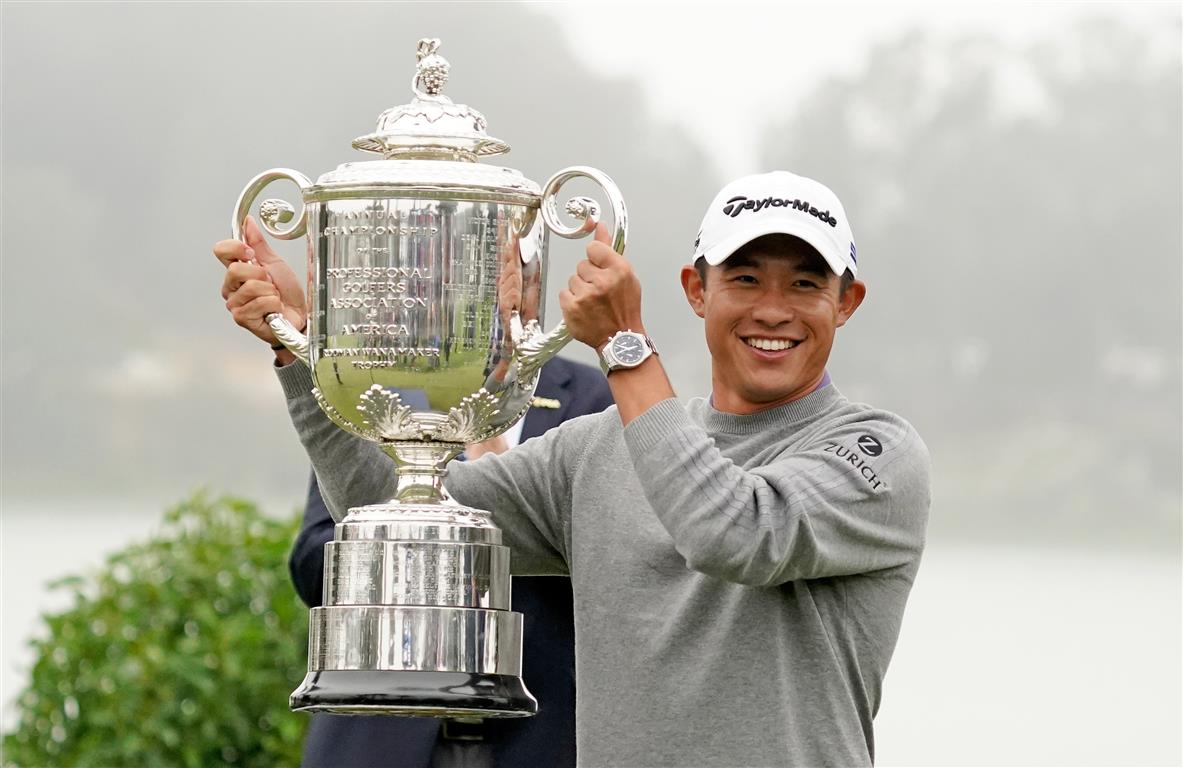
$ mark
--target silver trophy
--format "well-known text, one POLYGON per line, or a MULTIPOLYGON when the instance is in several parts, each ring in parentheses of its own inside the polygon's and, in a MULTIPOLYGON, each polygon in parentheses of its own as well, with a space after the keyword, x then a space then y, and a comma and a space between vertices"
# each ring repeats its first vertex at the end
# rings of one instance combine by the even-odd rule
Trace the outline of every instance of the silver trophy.
POLYGON ((496 436, 521 418, 531 403, 540 367, 571 339, 564 326, 542 331, 548 231, 569 239, 588 235, 598 219, 597 202, 577 197, 565 205, 574 225, 561 221, 555 199, 561 186, 574 177, 588 177, 606 190, 613 213, 612 247, 624 251, 627 222, 624 203, 613 181, 595 169, 575 166, 556 173, 542 189, 515 170, 475 162, 480 157, 508 152, 508 145, 487 135, 484 115, 441 94, 449 65, 437 52, 439 40, 420 40, 413 101, 380 114, 376 131, 354 140, 353 147, 382 155, 380 160, 344 163, 313 182, 295 170, 273 169, 254 177, 239 196, 233 216, 233 235, 239 239, 253 202, 267 184, 284 178, 299 186, 304 204, 299 215, 283 200, 263 200, 258 209, 263 229, 284 241, 307 235, 309 324, 307 338, 278 314, 267 319, 281 342, 311 367, 317 402, 339 428, 378 444, 396 462, 397 496, 386 503, 354 508, 336 522, 334 540, 326 545, 323 606, 311 610, 308 675, 289 700, 293 710, 467 718, 518 717, 535 714, 538 705, 521 680, 522 616, 510 609, 509 552, 488 512, 460 505, 448 496, 443 484, 449 462, 468 444, 496 436))

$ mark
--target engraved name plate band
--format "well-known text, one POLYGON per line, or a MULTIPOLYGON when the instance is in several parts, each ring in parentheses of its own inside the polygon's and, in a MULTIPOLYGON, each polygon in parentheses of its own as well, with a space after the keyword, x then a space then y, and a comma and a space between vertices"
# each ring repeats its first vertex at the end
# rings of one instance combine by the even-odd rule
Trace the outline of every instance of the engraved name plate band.
POLYGON ((530 716, 538 707, 522 679, 522 618, 510 605, 510 554, 490 512, 460 505, 443 488, 448 463, 470 444, 498 435, 523 417, 533 396, 539 370, 570 338, 562 324, 543 332, 548 235, 585 238, 600 218, 597 201, 574 197, 559 215, 558 191, 570 178, 585 177, 603 188, 611 210, 613 247, 623 254, 627 232, 627 213, 616 185, 598 169, 564 168, 541 187, 514 170, 479 161, 509 151, 505 143, 488 135, 484 115, 441 94, 450 66, 438 53, 439 40, 420 40, 411 102, 382 112, 375 131, 355 139, 353 146, 381 158, 345 163, 313 180, 294 170, 276 167, 249 181, 234 207, 232 229, 238 239, 258 196, 274 181, 296 184, 303 203, 299 211, 280 199, 258 204, 260 226, 275 239, 307 239, 309 327, 301 331, 276 314, 267 319, 280 341, 311 368, 316 401, 339 428, 377 444, 392 459, 398 490, 390 501, 351 509, 336 520, 334 540, 325 546, 323 604, 310 612, 308 675, 290 697, 292 709, 340 713, 479 718, 530 716))

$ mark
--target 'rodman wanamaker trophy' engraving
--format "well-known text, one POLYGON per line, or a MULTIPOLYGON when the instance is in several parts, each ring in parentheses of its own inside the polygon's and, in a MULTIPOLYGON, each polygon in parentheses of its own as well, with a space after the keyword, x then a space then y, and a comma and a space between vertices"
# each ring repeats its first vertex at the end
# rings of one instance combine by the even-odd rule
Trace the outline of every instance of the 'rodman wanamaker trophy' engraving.
POLYGON ((323 605, 310 611, 309 674, 289 698, 293 710, 448 717, 516 717, 532 715, 538 706, 521 680, 521 615, 510 610, 509 553, 488 512, 462 506, 448 496, 443 484, 447 465, 467 444, 498 435, 522 417, 531 402, 540 367, 571 338, 563 325, 542 331, 548 232, 567 238, 585 237, 597 223, 598 204, 586 197, 566 203, 574 225, 561 221, 555 198, 561 186, 574 177, 588 177, 606 190, 612 209, 612 245, 623 254, 627 226, 624 202, 612 181, 596 169, 575 166, 559 172, 541 188, 515 170, 478 163, 477 158, 508 152, 508 145, 487 135, 484 115, 441 94, 449 70, 435 40, 421 40, 411 102, 380 114, 376 131, 353 141, 354 148, 382 155, 380 160, 344 163, 313 182, 294 170, 276 168, 251 179, 236 203, 232 225, 238 239, 255 198, 274 180, 291 180, 302 190, 301 214, 283 200, 264 200, 258 208, 262 227, 279 240, 307 236, 309 313, 306 337, 278 314, 267 318, 278 338, 311 368, 318 403, 338 427, 379 445, 396 463, 397 494, 390 502, 349 509, 336 523, 334 540, 326 545, 323 605))

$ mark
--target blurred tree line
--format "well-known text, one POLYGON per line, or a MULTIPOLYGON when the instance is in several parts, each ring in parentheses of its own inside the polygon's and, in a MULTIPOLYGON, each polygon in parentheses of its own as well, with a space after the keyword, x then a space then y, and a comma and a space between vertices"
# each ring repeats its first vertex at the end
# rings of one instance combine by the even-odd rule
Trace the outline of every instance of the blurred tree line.
MULTIPOLYGON (((350 13, 333 3, 258 4, 125 3, 106 5, 14 4, 5 7, 4 44, 4 86, 4 173, 6 218, 23 224, 0 231, 5 254, 54 253, 56 274, 51 300, 71 312, 47 312, 42 261, 33 257, 4 259, 3 452, 5 494, 16 497, 74 493, 122 498, 129 488, 164 499, 211 480, 260 500, 299 498, 307 477, 307 461, 293 436, 265 347, 233 325, 219 295, 222 269, 210 252, 213 243, 228 236, 228 219, 237 194, 253 175, 271 166, 293 167, 315 178, 342 163, 378 159, 350 148, 352 138, 372 131, 382 110, 410 101, 417 38, 438 36, 451 71, 445 94, 484 113, 490 134, 511 144, 511 153, 484 162, 514 168, 539 184, 564 166, 590 165, 608 172, 626 197, 631 222, 628 246, 654 307, 665 307, 670 334, 682 334, 688 313, 678 287, 677 270, 689 254, 702 209, 718 185, 705 154, 676 127, 654 122, 639 82, 591 74, 573 54, 555 22, 520 5, 475 3, 449 14, 433 3, 373 4, 347 35, 324 35, 350 13), (134 230, 134 237, 114 236, 46 245, 44 234, 61 226, 55 199, 86 200, 73 209, 75 231, 134 230), (42 338, 75 334, 80 315, 110 342, 84 345, 68 358, 47 353, 42 338), (92 115, 87 140, 103 152, 37 153, 14 151, 16 147, 73 145, 78 114, 92 115), (255 457, 252 462, 230 461, 215 447, 234 434, 237 455, 255 457), (293 72, 294 52, 314 50, 319 65, 293 72), (37 334, 10 332, 25 318, 37 318, 37 334), (210 57, 211 41, 236 55, 210 57), (55 437, 75 433, 91 436, 85 444, 55 437)), ((551 238, 548 296, 553 301, 582 254, 586 242, 551 238)), ((305 263, 302 244, 276 243, 297 271, 305 263)), ((600 189, 577 181, 563 187, 564 198, 585 193, 604 202, 600 189)), ((572 343, 565 354, 595 364, 595 352, 572 343)), ((289 196, 291 189, 276 183, 263 196, 289 196)), ((549 307, 548 326, 559 319, 557 301, 549 307)))
POLYGON ((765 137, 766 162, 828 179, 847 203, 870 292, 847 337, 837 345, 839 364, 856 372, 839 380, 845 389, 902 412, 915 422, 933 450, 936 479, 932 532, 965 538, 998 537, 1014 543, 1178 544, 1180 492, 1181 176, 1181 69, 1178 45, 1164 52, 1131 28, 1100 20, 1082 23, 1042 42, 1019 49, 986 37, 939 42, 915 32, 877 47, 859 76, 822 83, 805 106, 765 137))
MULTIPOLYGON (((225 6, 234 23, 205 6, 136 4, 98 7, 23 4, 6 11, 4 62, 23 77, 5 79, 5 147, 71 145, 77 113, 122 117, 92 120, 97 153, 5 153, 6 214, 23 225, 3 230, 4 252, 39 254, 58 214, 43 199, 85 199, 74 228, 94 232, 136 210, 135 278, 141 298, 126 302, 128 244, 115 236, 56 250, 54 300, 74 312, 45 313, 40 259, 4 260, 5 318, 38 317, 39 333, 5 335, 3 481, 9 497, 81 492, 171 494, 211 479, 261 498, 293 498, 307 469, 267 369, 266 352, 231 326, 217 295, 220 277, 208 247, 222 235, 229 203, 252 172, 286 164, 315 174, 358 156, 347 141, 371 128, 378 111, 409 98, 406 82, 418 33, 439 34, 453 68, 448 92, 486 113, 492 133, 515 147, 502 162, 539 181, 565 164, 593 164, 613 176, 629 202, 630 255, 642 280, 651 334, 668 340, 665 362, 682 397, 709 393, 709 359, 676 282, 706 203, 721 183, 706 151, 690 143, 676 115, 656 114, 637 81, 599 77, 582 69, 553 22, 519 7, 477 4, 444 19, 431 5, 373 6, 371 22, 346 37, 323 38, 339 13, 326 4, 295 5, 277 17, 267 5, 225 6), (316 49, 326 65, 251 91, 250 120, 219 120, 247 72, 272 71, 294 51, 316 49), (41 338, 73 334, 79 315, 118 343, 82 346, 68 357, 45 355, 41 338), (217 446, 228 434, 256 461, 228 463, 217 446), (209 147, 218 161, 194 164, 177 146, 209 147), (483 32, 501 24, 519 44, 508 56, 506 39, 483 32), (162 63, 155 68, 112 51, 135 51, 162 63), (237 57, 208 57, 211 38, 237 57), (53 435, 90 434, 92 442, 61 441, 53 435)), ((837 383, 850 397, 894 409, 913 421, 929 441, 937 467, 932 537, 1147 545, 1178 540, 1180 441, 1180 60, 1177 34, 1169 52, 1150 46, 1145 32, 1098 20, 1021 48, 988 37, 948 41, 915 33, 879 45, 857 74, 814 80, 814 93, 764 139, 763 167, 784 167, 824 179, 842 195, 855 226, 871 295, 853 323, 841 333, 833 366, 837 383)), ((562 283, 582 253, 582 244, 552 240, 551 287, 562 283)), ((594 363, 592 353, 572 344, 569 355, 594 363)), ((768 104, 777 104, 778 80, 769 77, 768 104)), ((803 76, 787 65, 780 77, 803 76)))

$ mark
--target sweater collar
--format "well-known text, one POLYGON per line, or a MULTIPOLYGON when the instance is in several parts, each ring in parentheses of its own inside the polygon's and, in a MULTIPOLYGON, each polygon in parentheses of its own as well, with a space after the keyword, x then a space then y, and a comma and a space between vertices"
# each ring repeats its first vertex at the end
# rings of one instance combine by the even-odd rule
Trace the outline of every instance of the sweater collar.
POLYGON ((739 415, 716 410, 707 399, 697 398, 690 402, 690 413, 710 432, 736 434, 750 434, 770 429, 790 427, 809 420, 843 402, 845 398, 831 382, 827 380, 810 394, 786 404, 751 414, 739 415))

